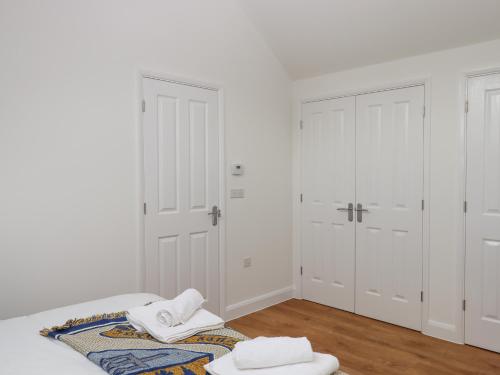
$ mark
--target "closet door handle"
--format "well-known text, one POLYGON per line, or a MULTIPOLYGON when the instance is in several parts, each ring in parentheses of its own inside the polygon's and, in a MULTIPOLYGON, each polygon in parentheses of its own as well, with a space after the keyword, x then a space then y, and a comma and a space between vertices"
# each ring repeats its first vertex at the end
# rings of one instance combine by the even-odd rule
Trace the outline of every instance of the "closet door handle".
POLYGON ((348 221, 351 222, 353 221, 353 203, 349 203, 347 208, 337 208, 338 211, 347 211, 348 213, 348 221))
POLYGON ((357 214, 357 222, 361 223, 362 221, 362 216, 363 212, 370 212, 366 209, 364 209, 362 208, 362 204, 358 203, 356 208, 357 214))
POLYGON ((218 218, 221 217, 221 212, 219 208, 215 205, 212 208, 211 212, 208 213, 208 215, 212 215, 212 225, 215 226, 218 224, 218 218))

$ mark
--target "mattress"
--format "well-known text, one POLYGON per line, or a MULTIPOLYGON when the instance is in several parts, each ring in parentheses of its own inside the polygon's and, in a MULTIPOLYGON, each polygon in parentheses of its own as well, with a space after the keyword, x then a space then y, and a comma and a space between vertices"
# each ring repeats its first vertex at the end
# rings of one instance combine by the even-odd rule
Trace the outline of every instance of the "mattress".
POLYGON ((162 299, 158 295, 143 293, 136 293, 116 296, 84 303, 51 310, 31 315, 4 320, 0 320, 0 374, 4 375, 17 374, 27 374, 31 373, 42 374, 102 375, 106 373, 82 355, 65 344, 61 342, 43 337, 39 335, 39 330, 43 328, 61 324, 69 319, 94 315, 109 312, 123 311, 135 306, 162 299))

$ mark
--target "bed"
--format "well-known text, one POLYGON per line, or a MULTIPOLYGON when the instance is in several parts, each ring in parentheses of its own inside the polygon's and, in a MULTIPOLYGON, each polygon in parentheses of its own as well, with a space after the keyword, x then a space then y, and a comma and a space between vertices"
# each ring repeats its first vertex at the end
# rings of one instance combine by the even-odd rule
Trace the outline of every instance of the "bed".
POLYGON ((0 321, 0 374, 4 375, 17 374, 41 374, 104 375, 104 371, 79 353, 62 342, 42 337, 39 333, 40 329, 61 324, 69 319, 90 316, 107 312, 121 311, 150 302, 160 300, 158 295, 144 293, 136 293, 116 296, 55 309, 35 314, 0 321))
POLYGON ((123 311, 133 307, 160 300, 159 296, 146 293, 137 293, 116 296, 41 312, 36 314, 4 320, 0 320, 0 374, 4 375, 17 374, 27 374, 31 373, 44 374, 101 375, 106 374, 103 370, 77 351, 60 341, 41 336, 38 332, 42 329, 60 325, 70 319, 88 317, 101 314, 123 311))

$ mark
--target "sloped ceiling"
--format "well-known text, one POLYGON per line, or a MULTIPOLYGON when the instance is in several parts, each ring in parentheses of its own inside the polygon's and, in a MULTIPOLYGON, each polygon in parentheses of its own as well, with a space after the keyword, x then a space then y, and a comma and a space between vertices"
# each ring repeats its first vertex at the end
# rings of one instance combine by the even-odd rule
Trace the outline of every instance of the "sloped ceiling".
POLYGON ((500 0, 238 0, 259 31, 267 41, 292 78, 299 79, 337 71, 465 45, 500 38, 500 0))

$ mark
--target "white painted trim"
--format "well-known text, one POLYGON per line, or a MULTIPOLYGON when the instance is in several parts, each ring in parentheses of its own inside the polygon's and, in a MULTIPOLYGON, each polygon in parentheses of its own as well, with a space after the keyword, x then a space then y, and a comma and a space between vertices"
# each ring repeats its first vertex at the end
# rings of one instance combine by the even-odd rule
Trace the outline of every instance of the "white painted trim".
POLYGON ((233 320, 238 318, 266 308, 283 302, 293 298, 293 286, 288 286, 288 287, 270 292, 262 295, 227 306, 225 316, 225 320, 228 321, 233 320))
POLYGON ((464 72, 464 76, 466 80, 470 78, 492 75, 496 74, 500 74, 500 67, 488 67, 490 68, 479 69, 466 72, 464 72))
MULTIPOLYGON (((467 198, 467 122, 467 114, 464 109, 461 122, 459 135, 460 158, 460 164, 459 177, 460 181, 459 188, 459 195, 461 210, 462 224, 460 227, 458 235, 459 235, 458 248, 459 254, 459 264, 461 267, 459 274, 462 278, 460 285, 462 289, 462 299, 466 300, 466 253, 467 249, 466 244, 466 214, 463 209, 463 205, 467 198)), ((461 96, 464 105, 469 100, 468 95, 469 90, 468 85, 468 79, 478 76, 477 74, 472 75, 464 74, 461 84, 463 88, 463 92, 461 96)), ((465 312, 461 303, 460 309, 461 325, 462 333, 460 338, 461 343, 465 344, 465 312)))
MULTIPOLYGON (((430 170, 431 166, 430 157, 431 133, 431 77, 426 77, 411 80, 358 90, 337 92, 332 94, 300 99, 295 108, 298 109, 298 113, 294 113, 293 122, 298 124, 302 119, 302 108, 303 104, 319 101, 348 97, 417 86, 424 86, 425 96, 424 101, 426 109, 426 114, 424 120, 424 155, 423 172, 424 176, 423 191, 423 198, 425 202, 425 207, 423 216, 422 269, 422 285, 424 292, 424 302, 422 306, 422 332, 429 331, 428 313, 429 309, 429 277, 430 231, 430 170)), ((293 278, 295 287, 294 298, 302 299, 302 290, 300 268, 302 262, 301 239, 302 226, 301 219, 301 204, 297 198, 302 190, 302 177, 301 148, 302 142, 301 129, 293 123, 294 147, 294 170, 296 174, 293 183, 293 216, 293 278)))
POLYGON ((138 75, 138 104, 137 108, 138 112, 138 138, 140 154, 138 158, 139 179, 140 183, 139 189, 139 218, 140 222, 139 229, 139 239, 138 286, 139 290, 143 291, 145 286, 145 234, 143 208, 143 203, 145 198, 144 185, 144 169, 143 126, 142 102, 144 95, 144 91, 142 85, 143 79, 147 78, 216 91, 218 95, 219 153, 219 200, 218 205, 222 214, 219 223, 219 315, 225 318, 225 311, 226 289, 225 284, 226 262, 226 198, 225 193, 226 189, 225 166, 225 131, 224 90, 221 84, 204 82, 195 79, 154 72, 147 70, 139 70, 138 75))
POLYGON ((424 184, 423 188, 425 205, 423 217, 423 251, 422 286, 424 294, 424 299, 422 305, 422 333, 436 337, 442 337, 447 335, 451 325, 433 321, 430 317, 430 231, 431 209, 431 194, 430 196, 431 183, 430 179, 431 175, 431 160, 430 156, 431 150, 431 112, 432 114, 431 103, 432 85, 431 78, 425 79, 425 97, 426 115, 424 119, 424 184), (439 332, 439 329, 446 329, 446 332, 439 332))
POLYGON ((224 92, 222 88, 219 88, 218 93, 218 97, 219 111, 218 115, 219 127, 219 207, 221 211, 221 215, 219 223, 219 306, 220 304, 219 315, 224 319, 225 317, 226 295, 226 225, 227 221, 226 206, 226 180, 225 175, 226 171, 225 150, 225 117, 224 96, 224 92))
POLYGON ((300 201, 300 195, 302 192, 302 133, 300 127, 300 121, 302 121, 302 112, 303 102, 299 101, 295 107, 299 112, 293 113, 292 117, 293 127, 292 131, 293 151, 293 159, 292 204, 293 224, 292 244, 293 258, 292 264, 293 268, 292 272, 294 287, 294 298, 298 299, 302 299, 302 277, 300 270, 302 263, 302 253, 301 249, 302 231, 302 205, 300 201))
POLYGON ((144 150, 143 127, 143 121, 142 102, 144 94, 143 83, 143 77, 141 73, 137 71, 136 78, 136 85, 137 103, 136 107, 137 125, 137 148, 138 152, 136 156, 137 166, 137 173, 136 177, 138 194, 139 201, 137 202, 138 232, 138 241, 137 245, 138 251, 137 255, 136 278, 136 287, 138 292, 145 290, 145 224, 143 212, 143 206, 145 198, 144 178, 144 150))
POLYGON ((385 84, 372 87, 368 87, 363 89, 359 89, 350 91, 341 91, 335 92, 328 94, 305 98, 301 100, 302 104, 327 100, 356 96, 380 92, 412 87, 417 86, 425 85, 430 79, 429 77, 417 79, 385 84))
POLYGON ((453 330, 450 330, 448 335, 432 335, 434 336, 460 344, 464 344, 465 332, 464 328, 465 318, 462 302, 464 298, 465 290, 465 221, 466 219, 463 207, 466 195, 465 189, 466 177, 465 173, 466 163, 466 123, 465 102, 467 94, 467 81, 463 76, 459 83, 459 89, 457 95, 459 115, 459 137, 458 141, 460 164, 457 183, 459 188, 456 208, 457 222, 462 224, 458 227, 457 252, 457 273, 458 297, 454 309, 456 320, 456 325, 453 330))
POLYGON ((167 82, 196 87, 216 91, 222 90, 222 85, 215 83, 210 83, 189 77, 168 74, 155 72, 147 70, 140 70, 141 79, 143 78, 147 78, 165 81, 167 82))

